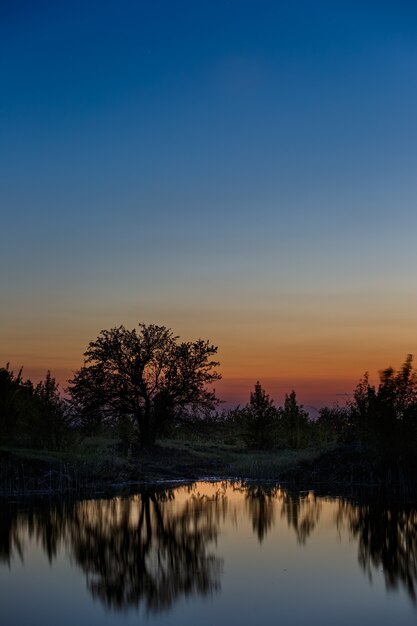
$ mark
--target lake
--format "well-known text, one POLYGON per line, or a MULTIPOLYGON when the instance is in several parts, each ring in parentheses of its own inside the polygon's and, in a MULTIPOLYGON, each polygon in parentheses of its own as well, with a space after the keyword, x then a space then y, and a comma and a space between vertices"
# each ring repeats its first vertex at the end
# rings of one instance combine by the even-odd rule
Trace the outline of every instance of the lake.
POLYGON ((289 491, 276 485, 221 481, 140 488, 133 493, 90 499, 0 501, 0 619, 2 626, 141 624, 164 625, 258 625, 342 624, 415 625, 417 621, 417 510, 409 504, 387 502, 377 498, 320 496, 311 491, 289 491))

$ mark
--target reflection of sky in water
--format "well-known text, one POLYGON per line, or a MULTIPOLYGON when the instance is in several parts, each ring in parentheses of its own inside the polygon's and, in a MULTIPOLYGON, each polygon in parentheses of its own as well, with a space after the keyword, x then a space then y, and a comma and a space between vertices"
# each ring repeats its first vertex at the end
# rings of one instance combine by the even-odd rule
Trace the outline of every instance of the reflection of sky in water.
MULTIPOLYGON (((397 589, 387 590, 382 564, 376 562, 370 566, 372 581, 358 563, 358 535, 353 536, 352 523, 358 521, 357 510, 334 499, 315 498, 307 494, 290 496, 283 491, 263 491, 254 486, 246 490, 229 485, 200 483, 191 489, 181 487, 174 491, 175 499, 144 499, 81 502, 67 508, 65 515, 51 517, 59 520, 61 537, 57 542, 57 552, 50 563, 40 541, 35 539, 45 528, 46 513, 28 518, 26 511, 10 517, 22 546, 23 563, 16 549, 12 550, 10 566, 4 561, 0 567, 0 579, 2 624, 21 626, 32 624, 135 624, 147 622, 160 625, 179 624, 334 624, 369 624, 377 620, 380 624, 415 624, 417 610, 400 580, 397 589), (115 604, 107 611, 102 597, 93 598, 91 582, 101 578, 96 571, 104 572, 105 591, 114 601, 113 575, 134 563, 134 550, 142 550, 150 535, 152 540, 148 564, 153 573, 158 569, 158 555, 171 555, 178 569, 176 586, 158 577, 159 591, 168 589, 173 593, 163 611, 145 609, 150 590, 140 585, 135 589, 142 593, 139 609, 115 604), (146 531, 146 514, 143 515, 143 542, 137 542, 137 531, 142 511, 149 512, 150 534, 146 531), (117 531, 124 528, 122 519, 126 519, 127 539, 117 531), (124 540, 130 563, 125 563, 124 540), (195 561, 188 549, 199 553, 195 561), (27 534, 28 519, 34 532, 27 534), (189 581, 199 581, 190 587, 189 581)), ((371 537, 373 547, 378 553, 381 514, 377 508, 374 517, 368 515, 373 505, 363 509, 363 537, 371 537)), ((408 544, 407 564, 410 575, 415 577, 415 540, 408 544)), ((416 534, 416 517, 408 516, 409 540, 416 534)), ((399 533, 398 558, 401 562, 401 538, 399 533)))

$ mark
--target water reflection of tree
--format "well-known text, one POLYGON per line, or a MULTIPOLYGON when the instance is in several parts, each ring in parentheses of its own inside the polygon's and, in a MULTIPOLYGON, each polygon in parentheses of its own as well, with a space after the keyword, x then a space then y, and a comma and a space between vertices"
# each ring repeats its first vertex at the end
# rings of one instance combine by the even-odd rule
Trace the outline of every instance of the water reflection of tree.
MULTIPOLYGON (((37 503, 36 507, 0 504, 0 562, 10 563, 16 555, 23 559, 27 540, 36 539, 51 562, 64 547, 85 574, 88 588, 92 595, 107 606, 117 610, 138 607, 154 612, 170 607, 178 598, 195 594, 209 594, 220 588, 221 562, 212 551, 223 518, 234 519, 240 509, 227 501, 227 489, 231 487, 242 494, 256 536, 261 543, 280 515, 292 528, 299 543, 304 544, 318 523, 322 501, 311 493, 289 492, 278 487, 242 483, 231 485, 223 484, 208 497, 198 492, 198 487, 159 491, 151 490, 133 497, 54 503, 37 503)), ((345 501, 340 503, 337 520, 339 527, 346 526, 358 543, 358 559, 361 567, 371 575, 374 569, 383 569, 388 588, 403 587, 417 604, 417 512, 404 506, 396 507, 374 504, 358 505, 345 501)))
POLYGON ((207 498, 193 494, 180 504, 175 502, 172 491, 150 491, 139 496, 106 500, 87 500, 69 505, 59 504, 21 513, 8 507, 9 515, 0 514, 1 530, 0 559, 10 562, 15 552, 24 555, 23 539, 25 535, 36 538, 51 560, 55 557, 60 543, 66 546, 71 556, 86 574, 87 586, 91 593, 108 607, 118 610, 142 606, 147 610, 154 612, 167 608, 179 597, 196 593, 206 595, 220 588, 221 561, 207 550, 216 540, 220 515, 224 512, 225 500, 217 497, 207 498))
POLYGON ((249 483, 243 487, 252 524, 253 530, 261 543, 274 524, 276 507, 280 507, 281 518, 286 518, 289 526, 295 531, 299 543, 304 544, 318 522, 321 508, 320 502, 312 492, 304 493, 292 492, 282 489, 275 485, 262 485, 249 483))
POLYGON ((198 498, 188 499, 181 508, 169 506, 172 492, 142 494, 136 499, 90 503, 84 507, 78 507, 72 530, 72 543, 75 559, 87 576, 87 584, 93 595, 103 601, 107 606, 119 609, 144 604, 147 610, 156 611, 169 607, 178 596, 196 593, 205 595, 219 588, 220 561, 206 551, 208 544, 217 538, 217 511, 212 502, 198 498))
POLYGON ((68 513, 72 508, 72 504, 62 504, 58 506, 51 507, 50 502, 40 502, 36 508, 29 507, 23 509, 16 503, 9 505, 2 501, 0 508, 0 562, 5 561, 10 564, 16 553, 24 562, 25 542, 26 537, 35 539, 42 547, 50 562, 56 557, 60 543, 64 541, 67 524, 68 513))
POLYGON ((274 514, 278 489, 277 487, 256 485, 248 484, 245 489, 245 495, 250 517, 252 521, 252 527, 254 532, 257 536, 260 544, 268 532, 272 527, 274 523, 274 514))
POLYGON ((5 562, 10 564, 13 554, 16 552, 23 561, 24 547, 23 539, 19 531, 19 527, 16 521, 16 509, 12 506, 2 506, 0 509, 0 562, 5 562))
POLYGON ((358 539, 358 560, 361 567, 372 577, 372 569, 382 569, 384 574, 387 587, 393 589, 403 586, 407 591, 413 602, 417 604, 417 511, 407 507, 389 506, 377 504, 357 506, 343 501, 338 514, 338 524, 347 521, 348 527, 354 538, 358 539))
POLYGON ((281 517, 286 519, 289 527, 293 528, 296 534, 297 540, 300 544, 305 544, 307 539, 316 526, 319 520, 321 508, 321 501, 315 496, 313 492, 303 493, 292 493, 288 491, 280 491, 281 509, 281 517))

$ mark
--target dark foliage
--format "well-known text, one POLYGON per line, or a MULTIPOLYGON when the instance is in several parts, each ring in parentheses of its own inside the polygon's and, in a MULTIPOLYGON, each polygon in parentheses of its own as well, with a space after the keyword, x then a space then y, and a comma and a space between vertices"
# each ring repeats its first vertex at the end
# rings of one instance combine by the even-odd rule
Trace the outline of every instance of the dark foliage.
POLYGON ((162 326, 139 324, 139 330, 128 330, 122 326, 108 330, 103 330, 95 341, 91 342, 85 354, 85 363, 70 382, 69 391, 74 409, 88 428, 99 423, 123 421, 124 433, 128 432, 127 426, 130 421, 139 436, 142 445, 150 445, 171 425, 186 417, 208 416, 218 402, 214 391, 206 387, 221 377, 214 369, 219 364, 211 358, 218 352, 216 347, 201 339, 193 342, 179 342, 169 329, 162 326))
POLYGON ((417 374, 412 365, 412 356, 408 355, 402 367, 397 371, 390 367, 380 372, 380 382, 377 388, 369 383, 369 379, 367 373, 359 383, 354 393, 353 399, 350 405, 352 428, 356 436, 379 460, 381 464, 395 472, 412 471, 416 466, 417 424, 417 374))
POLYGON ((65 442, 69 436, 68 419, 64 403, 60 396, 56 382, 48 370, 45 379, 35 386, 30 380, 23 380, 22 369, 15 376, 7 364, 5 368, 0 368, 0 443, 5 444, 14 444, 50 448, 60 448, 65 442))
POLYGON ((304 410, 303 405, 298 405, 295 392, 294 390, 289 394, 285 395, 284 407, 281 411, 281 426, 286 437, 288 446, 297 449, 307 444, 308 440, 309 420, 308 413, 304 410))
POLYGON ((244 426, 244 438, 248 447, 256 449, 264 449, 271 448, 274 444, 278 421, 278 411, 274 405, 273 401, 262 387, 259 381, 255 385, 254 391, 251 393, 249 403, 241 411, 241 416, 244 426))
POLYGON ((352 435, 350 412, 348 407, 333 406, 335 407, 324 407, 319 410, 319 415, 312 427, 314 439, 319 442, 333 442, 343 443, 347 442, 351 439, 352 435))

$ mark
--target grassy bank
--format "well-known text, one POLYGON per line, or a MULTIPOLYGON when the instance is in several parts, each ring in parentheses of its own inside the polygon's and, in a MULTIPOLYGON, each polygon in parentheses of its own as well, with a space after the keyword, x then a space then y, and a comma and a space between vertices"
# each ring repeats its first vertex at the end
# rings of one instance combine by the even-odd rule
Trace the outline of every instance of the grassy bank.
POLYGON ((252 451, 232 445, 207 443, 192 441, 164 440, 149 450, 142 450, 135 454, 121 455, 113 439, 104 437, 90 437, 75 447, 64 452, 54 452, 14 448, 0 448, 0 494, 5 495, 32 493, 95 491, 113 485, 129 482, 148 482, 177 479, 196 479, 204 477, 228 478, 279 479, 297 471, 299 467, 312 464, 325 454, 331 453, 335 448, 334 443, 297 450, 252 451))
POLYGON ((45 493, 95 493, 124 484, 176 480, 195 480, 203 478, 225 478, 267 480, 275 480, 308 488, 321 485, 338 487, 374 487, 417 492, 416 475, 405 470, 401 464, 386 466, 379 456, 355 444, 324 443, 299 449, 275 449, 267 451, 250 450, 239 443, 228 443, 197 438, 165 439, 150 449, 122 452, 118 440, 110 436, 87 437, 62 452, 5 447, 0 448, 0 495, 6 496, 45 493))

